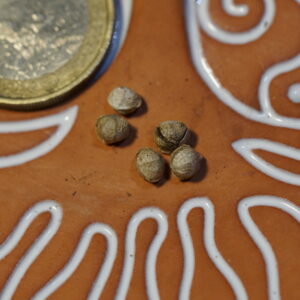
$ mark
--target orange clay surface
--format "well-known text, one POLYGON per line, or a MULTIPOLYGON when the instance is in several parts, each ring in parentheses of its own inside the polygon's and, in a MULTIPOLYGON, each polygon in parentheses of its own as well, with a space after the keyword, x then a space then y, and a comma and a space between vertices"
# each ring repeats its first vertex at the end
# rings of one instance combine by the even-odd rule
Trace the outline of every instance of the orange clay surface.
MULTIPOLYGON (((0 120, 22 120, 54 113, 75 104, 79 106, 79 114, 73 130, 57 148, 46 156, 20 166, 0 170, 0 241, 4 241, 24 212, 36 202, 46 199, 54 199, 62 205, 64 212, 63 222, 57 234, 26 274, 15 294, 14 300, 27 300, 65 265, 74 249, 84 228, 92 222, 105 222, 116 230, 119 240, 118 255, 112 272, 101 299, 108 300, 114 297, 123 265, 124 235, 128 221, 134 212, 145 206, 157 206, 169 215, 169 233, 158 256, 157 274, 161 298, 168 300, 177 299, 183 265, 183 256, 176 224, 177 211, 184 201, 193 196, 207 196, 213 201, 216 211, 216 242, 223 255, 244 282, 250 299, 259 300, 268 299, 264 262, 260 253, 238 219, 237 204, 245 196, 267 194, 282 197, 299 204, 300 198, 300 188, 277 181, 257 171, 232 150, 231 143, 242 138, 265 138, 300 148, 299 132, 292 130, 272 127, 252 122, 238 115, 216 99, 196 73, 190 61, 184 27, 182 1, 167 0, 161 1, 135 1, 132 21, 128 36, 120 55, 102 78, 74 99, 60 106, 47 110, 28 113, 0 110, 0 120), (134 166, 135 153, 142 147, 155 147, 152 136, 153 130, 158 123, 170 119, 184 121, 198 137, 194 140, 195 148, 207 158, 207 173, 201 181, 199 176, 184 184, 172 175, 159 185, 152 185, 144 181, 137 173, 134 166), (134 89, 144 97, 148 106, 129 118, 129 122, 135 129, 131 139, 118 146, 106 146, 97 140, 94 130, 95 121, 99 115, 113 113, 106 100, 109 91, 117 85, 125 85, 134 89)), ((204 36, 204 47, 209 61, 225 86, 240 99, 254 107, 258 107, 257 86, 263 71, 275 63, 296 55, 300 48, 300 29, 299 7, 293 0, 278 0, 276 20, 268 32, 256 42, 243 46, 224 45, 204 36)), ((268 208, 253 208, 250 213, 271 243, 277 256, 280 275, 282 299, 295 300, 300 298, 299 226, 294 220, 279 210, 268 208)), ((191 293, 191 300, 235 299, 231 289, 206 254, 202 240, 203 214, 200 210, 191 212, 189 220, 196 251, 196 270, 191 293)), ((103 237, 95 237, 83 262, 71 278, 48 299, 70 300, 85 299, 105 254, 106 245, 103 237)), ((146 300, 144 270, 146 251, 156 231, 156 224, 151 221, 144 221, 138 232, 136 264, 128 296, 130 300, 146 300)), ((272 103, 276 110, 287 116, 300 117, 300 106, 290 102, 286 96, 287 89, 291 83, 299 81, 300 69, 274 79, 271 88, 272 103)), ((0 287, 3 285, 21 256, 47 224, 49 217, 46 213, 34 222, 16 249, 0 263, 0 287)), ((225 15, 218 0, 212 2, 212 13, 217 23, 230 30, 237 31, 252 27, 259 19, 263 11, 262 1, 248 1, 252 12, 248 17, 235 19, 225 15)), ((37 144, 48 137, 55 128, 34 132, 1 136, 1 155, 10 154, 37 144)), ((259 152, 262 156, 274 164, 296 173, 300 173, 300 163, 275 155, 259 152)))

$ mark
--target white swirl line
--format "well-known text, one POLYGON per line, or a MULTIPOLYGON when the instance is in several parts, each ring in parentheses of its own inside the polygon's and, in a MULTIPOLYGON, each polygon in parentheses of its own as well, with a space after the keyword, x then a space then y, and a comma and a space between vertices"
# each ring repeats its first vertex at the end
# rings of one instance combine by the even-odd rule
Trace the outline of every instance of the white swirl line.
MULTIPOLYGON (((267 31, 269 27, 273 22, 276 12, 276 8, 274 0, 263 0, 264 4, 264 13, 259 23, 253 28, 244 32, 231 32, 223 30, 215 24, 212 20, 210 16, 209 8, 209 4, 210 0, 203 0, 198 2, 197 10, 198 12, 198 21, 201 27, 208 35, 221 42, 229 44, 245 44, 253 41, 257 39, 263 35, 267 31)), ((245 15, 248 11, 247 6, 234 6, 231 0, 223 0, 223 6, 226 12, 228 12, 232 15, 239 16, 245 15)))
POLYGON ((18 285, 30 266, 47 245, 56 233, 61 223, 62 215, 62 211, 59 205, 55 201, 46 200, 35 205, 26 212, 17 225, 14 230, 0 246, 0 260, 10 253, 17 245, 28 228, 36 218, 36 217, 45 212, 49 212, 51 216, 50 222, 47 227, 27 251, 15 268, 4 286, 0 296, 0 300, 11 300, 18 285))
POLYGON ((285 212, 291 216, 300 223, 300 208, 291 202, 285 199, 272 196, 254 196, 243 199, 238 206, 238 211, 240 219, 245 228, 259 249, 262 255, 265 262, 268 284, 268 294, 270 300, 280 300, 279 276, 278 274, 276 257, 273 250, 271 245, 258 228, 252 219, 249 213, 249 208, 259 206, 268 206, 277 208, 285 212))
POLYGON ((204 223, 204 242, 207 253, 217 268, 223 275, 231 287, 237 299, 242 300, 248 299, 247 294, 242 282, 237 275, 221 255, 215 243, 214 232, 214 227, 215 219, 213 203, 207 198, 202 198, 193 198, 185 202, 180 209, 177 218, 177 222, 184 254, 184 268, 182 281, 179 296, 179 300, 188 300, 190 296, 190 292, 194 273, 195 261, 195 255, 190 231, 188 227, 187 220, 188 215, 193 208, 203 208, 205 216, 204 223))
POLYGON ((99 223, 95 223, 90 225, 85 229, 83 233, 80 241, 74 253, 68 262, 62 270, 41 289, 32 297, 32 300, 44 300, 59 288, 73 274, 83 259, 93 238, 97 234, 102 234, 106 239, 108 244, 105 258, 101 268, 94 282, 87 299, 90 300, 98 300, 107 281, 109 277, 115 260, 117 249, 117 238, 114 230, 105 224, 99 223))
MULTIPOLYGON (((265 114, 271 118, 276 119, 280 122, 281 116, 276 113, 272 107, 269 92, 270 94, 270 85, 274 78, 280 75, 294 70, 300 67, 300 53, 292 58, 274 65, 267 70, 263 75, 260 82, 259 87, 259 100, 260 106, 262 110, 265 114)), ((298 119, 289 118, 294 122, 298 119)), ((284 121, 287 122, 287 120, 284 121)), ((291 125, 292 126, 293 122, 291 125)))
POLYGON ((222 0, 222 4, 224 9, 226 13, 232 16, 240 17, 248 15, 249 9, 247 5, 239 4, 235 4, 234 1, 236 0, 222 0))
POLYGON ((150 300, 160 300, 156 277, 156 262, 158 253, 166 237, 168 230, 168 225, 167 218, 164 212, 157 208, 153 207, 148 207, 140 210, 132 217, 129 223, 126 234, 125 256, 123 269, 118 289, 116 295, 115 300, 125 300, 127 295, 129 286, 132 276, 136 253, 136 247, 135 243, 137 231, 140 224, 145 220, 151 218, 157 222, 158 226, 157 234, 153 240, 147 254, 146 265, 146 279, 147 295, 150 300))
POLYGON ((292 147, 279 143, 264 139, 241 139, 231 144, 232 146, 237 153, 241 155, 244 159, 258 170, 267 175, 277 180, 290 184, 300 186, 300 175, 277 167, 266 161, 253 152, 253 150, 263 150, 296 160, 300 162, 300 150, 296 148, 292 147))
MULTIPOLYGON (((204 14, 203 5, 207 5, 207 0, 201 2, 200 7, 192 0, 185 0, 185 18, 187 35, 189 44, 192 61, 196 70, 200 76, 206 83, 219 100, 239 114, 248 119, 258 122, 274 126, 296 129, 300 129, 300 119, 282 116, 276 113, 271 109, 271 105, 267 94, 266 98, 266 91, 270 82, 274 79, 275 75, 279 75, 295 69, 300 66, 300 54, 286 61, 279 63, 268 70, 265 73, 262 77, 259 88, 259 100, 262 110, 261 112, 245 104, 235 97, 231 92, 224 88, 212 69, 207 60, 202 46, 201 35, 198 28, 198 22, 200 22, 202 27, 206 17, 197 18, 197 10, 200 9, 200 12, 204 14)), ((216 30, 215 35, 219 34, 216 30)), ((249 34, 249 31, 244 33, 245 34, 249 34)), ((267 10, 272 10, 272 8, 268 8, 267 10)), ((265 13, 271 13, 266 11, 265 13)))
POLYGON ((0 122, 0 133, 16 133, 32 131, 58 126, 57 130, 45 141, 36 146, 32 148, 19 153, 6 156, 0 156, 0 168, 5 168, 19 165, 30 161, 38 158, 48 153, 54 149, 67 135, 70 131, 74 124, 77 115, 78 107, 74 106, 63 111, 53 115, 48 116, 35 119, 18 121, 14 121, 0 122))

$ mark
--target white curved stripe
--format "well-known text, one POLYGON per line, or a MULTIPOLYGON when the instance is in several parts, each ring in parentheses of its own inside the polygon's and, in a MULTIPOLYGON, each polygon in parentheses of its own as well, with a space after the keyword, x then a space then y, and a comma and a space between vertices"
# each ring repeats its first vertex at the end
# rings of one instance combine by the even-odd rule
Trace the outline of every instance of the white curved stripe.
POLYGON ((74 106, 56 114, 35 119, 20 121, 16 121, 0 122, 0 133, 16 133, 32 131, 57 126, 57 129, 47 140, 32 148, 19 153, 6 156, 0 156, 0 168, 5 168, 19 165, 38 158, 48 153, 56 147, 65 138, 72 128, 75 121, 77 115, 78 107, 74 106))
POLYGON ((72 256, 68 262, 63 269, 40 290, 33 296, 32 300, 44 300, 57 290, 61 286, 71 277, 78 267, 82 261, 85 255, 94 236, 94 235, 99 234, 103 235, 106 239, 108 244, 106 257, 104 258, 104 262, 94 282, 88 297, 87 300, 98 300, 106 283, 109 276, 111 272, 112 267, 115 260, 117 249, 117 239, 114 230, 108 226, 104 224, 99 223, 95 223, 90 225, 85 229, 83 233, 80 241, 77 247, 72 256))
POLYGON ((132 13, 133 0, 122 0, 120 1, 122 8, 122 31, 121 36, 120 49, 124 43, 125 40, 128 32, 131 19, 132 13))
POLYGON ((245 228, 259 249, 263 257, 266 267, 267 278, 268 284, 268 290, 269 300, 280 300, 280 296, 279 277, 278 273, 276 257, 273 250, 271 245, 262 233, 258 228, 252 219, 249 213, 249 208, 259 206, 268 206, 277 208, 285 212, 291 216, 299 222, 300 222, 300 208, 291 202, 285 199, 272 196, 254 196, 243 199, 238 206, 238 211, 240 219, 245 228))
MULTIPOLYGON (((266 71, 261 80, 259 89, 260 91, 260 101, 263 111, 259 111, 245 104, 235 97, 231 92, 224 88, 206 59, 202 45, 201 36, 198 26, 197 9, 197 4, 192 0, 185 0, 185 16, 186 28, 192 61, 197 72, 216 96, 219 100, 239 114, 248 119, 258 122, 274 126, 296 129, 300 129, 300 119, 287 117, 276 114, 270 115, 270 106, 269 101, 264 92, 268 87, 269 82, 273 79, 275 73, 280 74, 296 69, 299 65, 299 55, 284 62, 278 64, 266 71)), ((202 18, 200 22, 205 22, 202 18)))
POLYGON ((300 150, 283 144, 264 139, 241 139, 231 144, 236 152, 240 154, 244 159, 257 169, 267 175, 271 177, 280 181, 294 185, 300 186, 300 174, 293 173, 275 166, 268 162, 263 159, 253 152, 253 150, 263 150, 299 161, 300 161, 300 150))
POLYGON ((223 9, 224 9, 226 13, 232 16, 240 17, 248 15, 249 9, 247 5, 239 4, 235 4, 234 1, 236 0, 222 0, 223 9))
POLYGON ((156 262, 158 253, 166 237, 168 229, 168 225, 167 218, 164 212, 157 208, 151 207, 140 209, 132 218, 127 226, 126 238, 124 265, 118 289, 116 295, 115 300, 125 300, 128 292, 128 290, 132 276, 136 253, 136 236, 139 225, 146 219, 153 219, 157 222, 158 228, 157 233, 151 244, 147 254, 146 267, 146 283, 148 299, 153 300, 160 300, 156 277, 156 262))
POLYGON ((214 235, 214 225, 215 219, 213 203, 207 198, 201 197, 203 198, 193 198, 185 202, 180 209, 177 218, 177 222, 184 254, 184 266, 183 277, 180 289, 179 300, 190 300, 190 292, 194 273, 195 261, 195 255, 190 231, 188 227, 187 220, 188 215, 193 208, 203 208, 205 217, 204 222, 204 242, 207 253, 217 268, 223 275, 231 287, 237 299, 242 300, 248 299, 247 294, 242 282, 233 270, 227 263, 217 248, 214 235))
MULTIPOLYGON (((208 35, 221 42, 229 44, 238 44, 236 45, 245 44, 251 42, 259 38, 268 30, 274 19, 276 11, 274 0, 263 0, 264 4, 264 12, 262 17, 258 24, 254 27, 244 32, 231 32, 223 30, 214 23, 211 18, 209 10, 209 6, 210 0, 202 0, 197 2, 198 4, 196 8, 198 13, 198 21, 201 27, 208 35)), ((248 11, 246 6, 239 7, 233 6, 232 0, 223 0, 223 5, 224 9, 232 15, 239 16, 245 15, 248 11)))
POLYGON ((60 207, 56 202, 48 200, 36 204, 26 212, 17 225, 14 230, 0 246, 0 259, 2 259, 14 249, 21 239, 30 225, 36 218, 36 217, 45 212, 49 212, 51 215, 50 221, 47 227, 27 251, 18 263, 14 270, 6 282, 0 295, 0 300, 11 300, 17 287, 30 266, 38 256, 41 253, 57 231, 61 223, 62 215, 62 211, 60 207))
MULTIPOLYGON (((267 70, 263 75, 260 81, 259 88, 259 101, 262 111, 271 118, 280 120, 281 116, 276 113, 273 108, 271 103, 270 96, 270 86, 273 79, 280 75, 294 70, 300 67, 300 53, 292 58, 274 65, 267 70)), ((293 119, 296 120, 298 119, 293 119)))

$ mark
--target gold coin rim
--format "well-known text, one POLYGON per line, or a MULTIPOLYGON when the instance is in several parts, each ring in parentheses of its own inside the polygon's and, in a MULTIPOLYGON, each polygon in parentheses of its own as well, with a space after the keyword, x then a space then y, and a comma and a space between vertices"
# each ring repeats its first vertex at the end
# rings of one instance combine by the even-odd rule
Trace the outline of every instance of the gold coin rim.
MULTIPOLYGON (((67 96, 90 77, 97 69, 101 63, 109 46, 113 34, 115 15, 114 0, 104 0, 105 7, 107 8, 106 15, 106 20, 104 23, 106 28, 102 31, 106 32, 101 37, 101 41, 97 48, 98 49, 94 58, 90 60, 90 62, 75 79, 66 84, 61 88, 53 92, 46 93, 45 89, 45 95, 34 97, 23 98, 19 97, 14 98, 0 95, 0 106, 5 108, 25 110, 28 109, 35 109, 44 108, 55 104, 67 96)), ((28 81, 33 83, 30 87, 30 82, 28 88, 33 90, 35 83, 41 81, 43 77, 49 77, 57 73, 68 64, 71 60, 65 64, 65 65, 53 72, 37 78, 29 80, 28 81)), ((95 4, 92 4, 100 0, 87 0, 89 5, 88 9, 90 18, 91 11, 93 12, 95 4)), ((79 52, 78 56, 87 51, 84 39, 78 51, 79 52)), ((97 32, 91 32, 90 35, 97 35, 97 32)), ((93 16, 93 21, 97 20, 96 16, 93 16)), ((17 82, 17 80, 10 80, 13 82, 17 82)), ((89 29, 87 30, 95 30, 95 28, 89 29)), ((19 82, 23 83, 27 80, 19 82)), ((89 35, 87 31, 86 36, 89 35)), ((88 27, 90 27, 90 21, 88 27)))

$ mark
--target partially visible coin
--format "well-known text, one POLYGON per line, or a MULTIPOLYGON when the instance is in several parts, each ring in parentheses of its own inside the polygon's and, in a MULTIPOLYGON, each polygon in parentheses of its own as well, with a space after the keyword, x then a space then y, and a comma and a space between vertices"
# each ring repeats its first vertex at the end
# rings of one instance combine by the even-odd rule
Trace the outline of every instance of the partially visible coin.
POLYGON ((113 31, 114 23, 114 7, 113 0, 0 0, 0 106, 16 109, 26 109, 46 107, 60 101, 72 91, 91 76, 100 64, 109 46, 113 31))

